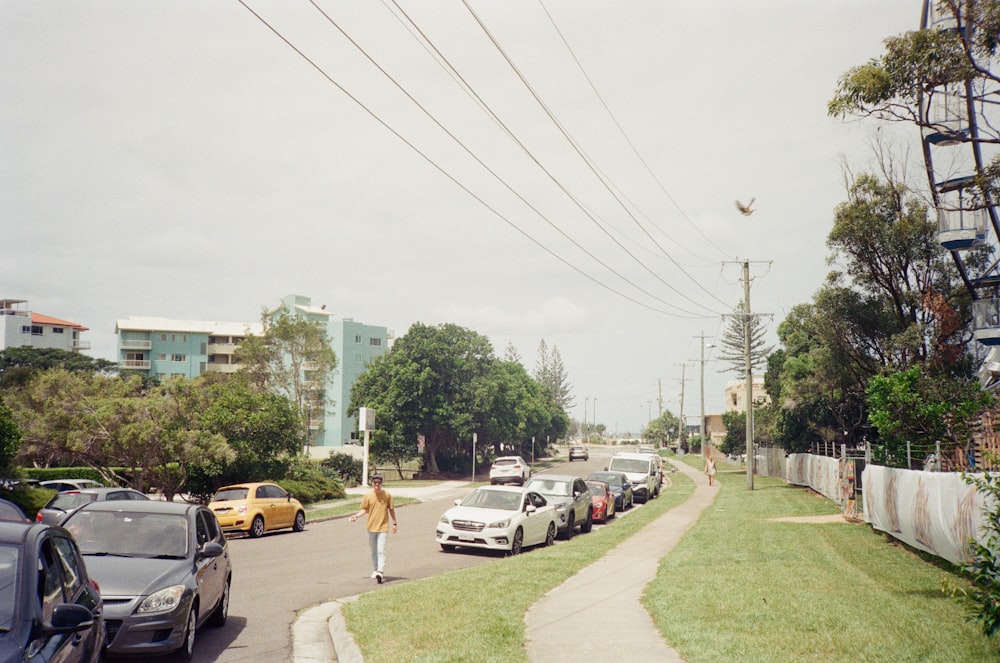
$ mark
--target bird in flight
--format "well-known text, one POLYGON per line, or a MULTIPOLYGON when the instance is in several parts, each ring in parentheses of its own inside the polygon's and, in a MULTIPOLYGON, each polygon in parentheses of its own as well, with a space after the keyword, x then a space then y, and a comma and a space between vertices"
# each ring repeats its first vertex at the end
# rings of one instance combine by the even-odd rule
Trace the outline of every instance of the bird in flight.
POLYGON ((736 206, 743 215, 747 216, 751 215, 754 211, 752 207, 755 201, 755 198, 751 198, 750 202, 744 206, 739 200, 735 201, 736 206))

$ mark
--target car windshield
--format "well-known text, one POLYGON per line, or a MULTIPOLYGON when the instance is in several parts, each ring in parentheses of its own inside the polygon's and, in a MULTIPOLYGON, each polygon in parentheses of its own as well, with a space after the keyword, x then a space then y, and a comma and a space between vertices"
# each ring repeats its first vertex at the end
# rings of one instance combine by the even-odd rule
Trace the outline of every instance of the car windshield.
POLYGON ((531 481, 528 487, 545 495, 558 496, 569 496, 571 493, 569 482, 561 480, 541 479, 531 481))
POLYGON ((517 459, 513 458, 498 458, 494 461, 494 465, 513 465, 517 464, 517 459))
POLYGON ((67 492, 60 493, 53 497, 46 507, 65 511, 69 511, 80 507, 95 500, 97 496, 93 493, 67 492))
POLYGON ((220 490, 212 499, 213 502, 224 501, 230 501, 243 500, 247 499, 248 492, 248 488, 232 488, 228 489, 220 490))
POLYGON ((597 481, 601 481, 606 483, 613 488, 622 486, 622 477, 616 474, 594 474, 591 478, 597 481))
POLYGON ((188 538, 187 521, 185 515, 173 514, 133 513, 117 511, 98 511, 82 510, 75 513, 63 525, 73 534, 83 555, 111 555, 129 557, 171 557, 182 558, 187 555, 188 538))
POLYGON ((604 486, 592 482, 588 482, 588 487, 591 491, 593 495, 597 496, 601 496, 605 495, 605 491, 604 486))
POLYGON ((519 510, 521 498, 520 493, 506 491, 488 490, 476 490, 467 496, 462 502, 462 506, 513 511, 519 510))
POLYGON ((618 471, 638 473, 646 473, 649 469, 649 461, 642 459, 620 458, 612 458, 610 465, 610 469, 618 471))
POLYGON ((15 597, 18 590, 17 570, 19 565, 19 547, 11 545, 0 545, 0 632, 10 631, 13 625, 15 601, 15 597))

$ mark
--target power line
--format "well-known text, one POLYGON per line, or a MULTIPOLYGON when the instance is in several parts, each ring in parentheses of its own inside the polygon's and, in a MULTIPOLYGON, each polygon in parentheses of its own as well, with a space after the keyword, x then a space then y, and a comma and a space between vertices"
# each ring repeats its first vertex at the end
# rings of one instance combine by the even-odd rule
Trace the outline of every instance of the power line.
MULTIPOLYGON (((329 75, 325 70, 296 46, 265 19, 242 0, 237 0, 243 7, 321 75, 381 125, 457 186, 499 218, 525 237, 561 262, 597 285, 629 301, 652 311, 675 317, 685 317, 651 306, 632 297, 597 279, 556 253, 524 230, 476 194, 391 126, 387 122, 329 75)), ((700 318, 705 316, 695 316, 692 313, 692 317, 700 318)))

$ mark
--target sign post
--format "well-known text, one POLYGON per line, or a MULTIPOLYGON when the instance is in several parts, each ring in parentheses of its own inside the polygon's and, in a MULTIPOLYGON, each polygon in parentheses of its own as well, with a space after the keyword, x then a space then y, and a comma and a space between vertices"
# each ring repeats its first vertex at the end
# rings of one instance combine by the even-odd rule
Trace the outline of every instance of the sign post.
POLYGON ((375 423, 375 409, 362 407, 359 411, 358 421, 360 430, 364 433, 362 486, 368 488, 369 464, 369 453, 370 431, 374 429, 375 423))

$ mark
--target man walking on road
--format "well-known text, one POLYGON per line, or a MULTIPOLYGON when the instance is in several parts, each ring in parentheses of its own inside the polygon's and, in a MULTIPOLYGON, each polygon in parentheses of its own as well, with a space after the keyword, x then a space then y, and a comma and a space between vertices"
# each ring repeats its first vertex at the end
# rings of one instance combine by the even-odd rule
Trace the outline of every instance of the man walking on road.
POLYGON ((388 535, 390 517, 391 517, 393 534, 397 531, 397 522, 392 497, 388 492, 382 490, 383 477, 377 474, 372 477, 373 489, 363 496, 360 506, 360 511, 350 516, 350 522, 354 522, 362 515, 367 514, 367 527, 372 565, 374 569, 371 577, 381 584, 384 578, 383 573, 386 556, 386 546, 388 535))

